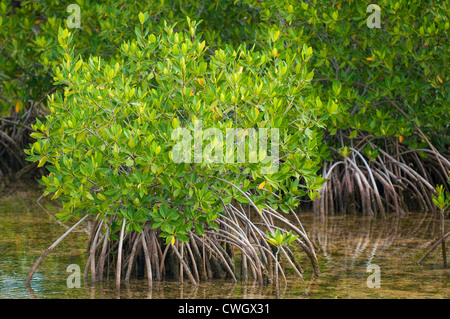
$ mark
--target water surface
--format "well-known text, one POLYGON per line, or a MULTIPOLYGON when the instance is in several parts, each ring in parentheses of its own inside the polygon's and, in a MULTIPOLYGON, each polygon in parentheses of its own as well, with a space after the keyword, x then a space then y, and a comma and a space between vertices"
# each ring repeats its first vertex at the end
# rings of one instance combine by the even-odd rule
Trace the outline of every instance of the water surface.
MULTIPOLYGON (((287 270, 287 283, 280 279, 280 298, 446 298, 450 297, 449 283, 450 271, 442 269, 441 249, 435 250, 422 267, 416 264, 420 257, 438 237, 439 217, 432 213, 412 213, 400 219, 392 218, 385 220, 360 216, 334 216, 323 219, 311 213, 300 213, 300 217, 309 236, 316 246, 322 274, 321 278, 312 280, 308 262, 300 251, 304 272, 304 282, 287 270), (370 288, 366 281, 373 272, 368 272, 368 265, 378 265, 380 270, 380 288, 370 288)), ((200 283, 196 288, 186 279, 183 284, 174 281, 154 282, 153 287, 149 292, 146 280, 131 280, 129 284, 123 284, 119 295, 115 292, 113 280, 94 286, 82 281, 81 288, 67 288, 68 275, 67 267, 72 264, 78 264, 83 272, 86 261, 87 230, 91 224, 86 223, 82 229, 69 235, 40 265, 32 280, 30 289, 25 286, 25 280, 29 270, 39 256, 72 225, 73 221, 67 225, 58 224, 52 214, 60 209, 58 204, 42 199, 39 206, 36 201, 43 192, 34 182, 15 184, 0 191, 0 298, 134 298, 275 298, 275 290, 272 285, 261 287, 251 281, 247 283, 218 280, 200 283)), ((447 219, 446 230, 450 227, 447 219)))

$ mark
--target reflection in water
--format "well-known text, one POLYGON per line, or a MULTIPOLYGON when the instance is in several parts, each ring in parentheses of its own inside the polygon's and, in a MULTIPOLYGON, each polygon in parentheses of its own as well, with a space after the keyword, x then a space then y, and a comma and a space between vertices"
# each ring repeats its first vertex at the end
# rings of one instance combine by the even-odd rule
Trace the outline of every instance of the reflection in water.
MULTIPOLYGON (((412 213, 401 219, 391 218, 385 221, 375 218, 356 216, 334 216, 322 218, 309 213, 300 213, 301 220, 316 248, 323 277, 314 280, 309 277, 311 273, 310 264, 303 252, 299 252, 304 262, 304 281, 300 281, 293 271, 286 271, 287 282, 280 279, 280 298, 449 298, 449 270, 443 270, 439 251, 434 252, 421 267, 416 264, 421 255, 438 237, 439 217, 433 214, 412 213), (366 285, 369 274, 366 268, 370 264, 379 265, 381 288, 370 288, 366 285)), ((116 292, 113 278, 94 286, 82 279, 80 288, 68 288, 66 282, 70 273, 66 272, 68 264, 79 264, 83 272, 86 261, 86 246, 88 235, 82 231, 70 234, 40 265, 31 283, 32 288, 25 288, 25 278, 34 262, 66 229, 55 221, 52 214, 60 208, 44 199, 40 202, 48 212, 35 204, 40 195, 33 184, 0 192, 0 298, 155 298, 197 298, 275 298, 275 289, 273 285, 260 287, 255 281, 247 283, 218 280, 200 283, 197 287, 186 281, 182 284, 175 281, 154 282, 150 290, 146 280, 131 280, 116 292)))
POLYGON ((442 261, 438 252, 421 267, 416 264, 421 255, 438 238, 439 218, 437 214, 429 213, 412 213, 402 218, 393 217, 383 221, 378 218, 355 216, 335 216, 322 218, 314 216, 305 223, 311 239, 315 243, 321 262, 323 277, 330 275, 332 278, 321 278, 314 286, 322 297, 321 288, 328 287, 328 293, 342 298, 366 297, 389 298, 449 298, 449 270, 441 269, 442 261), (371 289, 367 287, 366 279, 369 275, 367 266, 372 264, 379 265, 381 272, 381 289, 371 289))

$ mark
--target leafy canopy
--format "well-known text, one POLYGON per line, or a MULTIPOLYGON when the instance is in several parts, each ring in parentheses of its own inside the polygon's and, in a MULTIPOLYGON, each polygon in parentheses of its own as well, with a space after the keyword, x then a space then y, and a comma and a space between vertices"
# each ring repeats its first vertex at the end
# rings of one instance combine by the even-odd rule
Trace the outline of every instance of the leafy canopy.
MULTIPOLYGON (((325 111, 310 92, 312 73, 307 66, 313 51, 304 44, 300 54, 293 54, 271 44, 266 50, 249 49, 245 44, 234 47, 226 45, 209 55, 201 33, 197 33, 198 23, 188 20, 188 29, 178 32, 169 23, 157 34, 151 33, 148 27, 136 28, 136 39, 123 41, 113 59, 92 56, 85 60, 72 48, 75 34, 60 28, 58 39, 63 57, 60 65, 54 67, 55 83, 64 86, 64 91, 53 94, 49 104, 50 113, 44 123, 38 120, 33 135, 37 140, 27 152, 31 161, 39 161, 39 166, 47 165, 50 175, 42 177, 42 184, 46 186, 46 194, 54 193, 53 198, 62 198, 65 212, 58 215, 59 219, 65 220, 84 211, 104 219, 109 215, 127 219, 126 231, 140 231, 143 223, 149 221, 152 227, 161 229, 161 235, 171 242, 176 238, 187 242, 187 233, 192 227, 201 235, 207 226, 217 229, 216 219, 225 206, 235 200, 242 204, 252 203, 261 210, 268 204, 287 212, 298 205, 301 197, 320 188, 324 180, 316 174, 320 160, 322 126, 320 116, 325 111), (217 162, 204 160, 199 163, 178 163, 173 160, 173 149, 177 142, 172 136, 179 127, 193 130, 195 121, 201 121, 203 131, 213 128, 225 134, 227 129, 279 129, 279 158, 273 159, 278 165, 277 171, 265 175, 260 171, 269 164, 261 160, 254 163, 234 161, 217 162)), ((250 139, 236 140, 230 145, 225 138, 220 141, 203 137, 203 148, 220 143, 224 149, 230 146, 236 150, 243 142, 248 155, 250 139)), ((112 233, 120 227, 121 222, 114 222, 112 233)), ((146 23, 141 16, 141 26, 146 23)))

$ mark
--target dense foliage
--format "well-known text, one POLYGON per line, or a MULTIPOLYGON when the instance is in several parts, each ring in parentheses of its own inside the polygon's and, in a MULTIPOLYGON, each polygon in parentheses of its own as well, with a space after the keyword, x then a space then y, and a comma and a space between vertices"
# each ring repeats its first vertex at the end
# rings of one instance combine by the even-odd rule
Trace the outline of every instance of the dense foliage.
MULTIPOLYGON (((262 21, 260 25, 268 29, 277 28, 281 31, 284 44, 288 43, 294 50, 302 41, 313 47, 316 86, 317 90, 330 99, 336 101, 341 116, 333 116, 328 123, 328 128, 332 135, 337 130, 365 131, 378 137, 397 136, 410 136, 403 141, 412 147, 427 146, 423 140, 415 138, 418 128, 430 137, 435 145, 444 146, 448 141, 448 125, 450 121, 450 114, 448 104, 449 92, 446 85, 449 79, 449 55, 448 34, 450 24, 448 20, 449 3, 430 1, 377 1, 380 10, 380 28, 369 28, 366 23, 372 12, 366 12, 369 2, 361 1, 321 1, 303 2, 299 5, 295 5, 290 1, 259 1, 262 21)), ((356 138, 357 131, 349 135, 356 138)))
MULTIPOLYGON (((193 226, 199 234, 203 234, 203 223, 217 227, 213 222, 233 198, 242 204, 253 202, 261 210, 268 203, 287 212, 297 206, 306 193, 299 185, 299 178, 305 181, 304 187, 311 191, 319 189, 323 180, 314 173, 318 170, 321 128, 318 114, 325 112, 317 106, 313 95, 307 95, 312 77, 307 65, 312 51, 305 46, 301 54, 292 56, 280 50, 280 56, 273 54, 271 49, 259 52, 240 46, 235 50, 228 46, 215 52, 214 56, 207 56, 205 43, 196 32, 196 25, 188 20, 189 26, 188 32, 176 32, 168 25, 160 35, 150 34, 148 29, 137 30, 137 40, 124 42, 120 47, 120 53, 109 61, 96 56, 85 61, 80 57, 75 57, 70 45, 75 35, 60 30, 59 41, 66 53, 61 67, 54 67, 56 83, 65 86, 64 94, 57 93, 50 99, 50 114, 43 125, 38 119, 33 135, 38 141, 32 146, 30 160, 45 164, 51 173, 42 179, 49 192, 65 200, 64 211, 58 217, 65 220, 75 213, 86 210, 91 214, 104 217, 117 214, 129 220, 126 230, 141 230, 140 223, 151 220, 153 228, 161 228, 169 241, 175 237, 187 241, 187 233, 193 226), (274 158, 270 148, 259 150, 254 162, 237 160, 240 144, 244 142, 247 156, 251 147, 250 130, 272 129, 279 129, 278 158, 274 158), (178 140, 174 134, 179 127, 189 130, 193 137, 201 132, 203 159, 194 161, 194 153, 189 161, 179 163, 173 157, 178 140), (230 144, 226 136, 226 129, 242 129, 243 136, 237 136, 230 144), (233 148, 235 156, 227 160, 216 151, 233 148), (193 131, 196 121, 201 121, 202 132, 193 131), (279 158, 284 158, 278 166, 269 171, 270 166, 279 162, 279 158), (283 191, 284 195, 273 197, 272 192, 283 191), (206 136, 213 128, 219 135, 206 136), (209 155, 216 156, 216 160, 207 160, 209 155), (246 196, 248 191, 255 191, 254 195, 246 196)), ((274 136, 269 136, 268 147, 274 140, 274 136)))

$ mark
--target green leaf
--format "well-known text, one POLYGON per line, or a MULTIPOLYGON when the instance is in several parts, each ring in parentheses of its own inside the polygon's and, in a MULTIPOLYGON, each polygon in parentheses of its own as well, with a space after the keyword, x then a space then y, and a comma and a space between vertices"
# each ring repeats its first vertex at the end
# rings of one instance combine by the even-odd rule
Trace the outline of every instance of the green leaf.
POLYGON ((146 20, 146 19, 145 15, 144 15, 141 11, 138 15, 139 20, 142 26, 145 22, 146 20))

